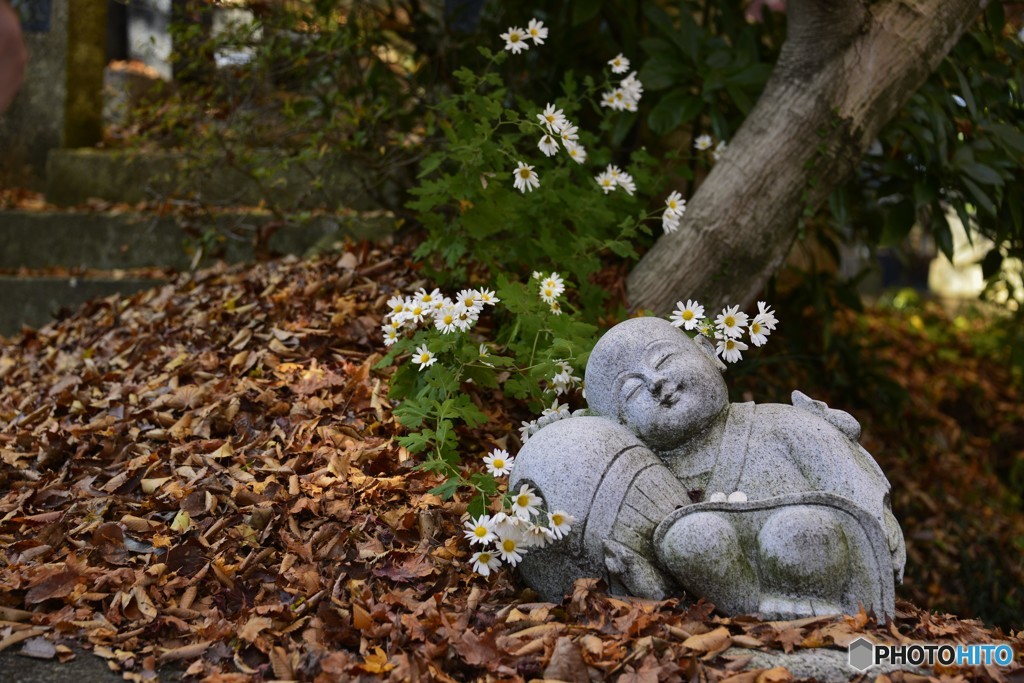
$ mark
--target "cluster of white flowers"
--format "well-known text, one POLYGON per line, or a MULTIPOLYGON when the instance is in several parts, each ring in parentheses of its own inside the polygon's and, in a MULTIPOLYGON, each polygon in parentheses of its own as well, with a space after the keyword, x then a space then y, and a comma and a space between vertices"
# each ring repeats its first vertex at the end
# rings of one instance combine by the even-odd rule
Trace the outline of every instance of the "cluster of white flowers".
POLYGON ((604 193, 607 194, 620 187, 631 196, 636 192, 636 185, 632 176, 615 165, 609 164, 605 171, 595 176, 595 180, 604 193))
MULTIPOLYGON (((517 493, 512 494, 509 512, 499 512, 493 516, 485 515, 467 520, 464 525, 464 535, 471 545, 481 544, 484 548, 473 555, 471 559, 475 571, 484 576, 499 568, 503 561, 515 567, 530 548, 541 548, 554 541, 564 538, 570 531, 575 519, 565 511, 543 512, 544 502, 529 485, 523 484, 517 493)), ((509 475, 514 465, 514 459, 505 450, 495 448, 483 459, 487 470, 494 476, 509 475)))
POLYGON ((551 407, 544 409, 539 417, 533 420, 521 422, 519 429, 521 441, 524 443, 538 431, 545 426, 566 417, 583 415, 587 414, 587 410, 583 409, 572 411, 568 404, 560 404, 557 397, 553 402, 551 407))
POLYGON ((532 273, 532 278, 539 281, 539 295, 542 300, 549 305, 551 312, 556 315, 561 315, 561 305, 558 298, 565 292, 564 280, 557 272, 553 272, 546 277, 541 273, 536 271, 532 273))
POLYGON ((554 156, 560 148, 559 142, 564 147, 568 155, 576 162, 582 164, 587 158, 586 150, 579 142, 578 127, 568 120, 561 109, 557 109, 554 104, 548 103, 542 113, 536 115, 542 130, 542 135, 538 143, 538 147, 545 156, 554 156))
MULTIPOLYGON (((643 85, 636 76, 637 71, 633 71, 621 81, 617 87, 602 94, 601 106, 610 108, 614 110, 635 112, 643 93, 643 85)), ((618 74, 625 73, 629 67, 629 61, 621 54, 609 62, 614 73, 618 74)))
POLYGON ((557 397, 569 392, 576 387, 582 385, 582 380, 580 377, 573 375, 574 369, 568 361, 564 360, 556 360, 555 363, 559 370, 548 382, 548 388, 553 391, 557 397))
MULTIPOLYGON (((492 289, 465 289, 459 292, 454 299, 444 295, 436 288, 431 291, 421 288, 412 296, 393 295, 387 303, 390 309, 383 326, 384 344, 389 347, 398 341, 400 332, 415 329, 424 324, 433 326, 443 334, 469 330, 477 321, 485 305, 494 305, 500 301, 492 289)), ((425 343, 415 350, 412 360, 422 370, 436 362, 436 358, 425 343)))
POLYGON ((767 342, 767 338, 776 328, 778 321, 773 310, 763 301, 758 302, 758 314, 751 319, 747 314, 739 310, 739 306, 725 307, 712 323, 705 320, 704 308, 697 300, 677 301, 677 308, 669 318, 673 325, 690 331, 695 330, 716 340, 716 353, 728 362, 734 363, 742 359, 742 352, 750 348, 741 339, 745 331, 749 334, 750 342, 759 348, 767 342))
POLYGON ((548 29, 543 26, 543 22, 534 18, 529 21, 527 29, 523 29, 519 27, 510 27, 506 33, 499 34, 505 42, 505 50, 511 51, 513 54, 517 54, 523 50, 527 50, 530 46, 528 40, 532 40, 537 45, 543 45, 548 35, 548 29))
POLYGON ((712 154, 715 161, 719 161, 727 147, 727 143, 723 140, 715 144, 712 137, 707 134, 702 134, 695 139, 694 144, 694 148, 698 151, 705 151, 714 147, 712 154))

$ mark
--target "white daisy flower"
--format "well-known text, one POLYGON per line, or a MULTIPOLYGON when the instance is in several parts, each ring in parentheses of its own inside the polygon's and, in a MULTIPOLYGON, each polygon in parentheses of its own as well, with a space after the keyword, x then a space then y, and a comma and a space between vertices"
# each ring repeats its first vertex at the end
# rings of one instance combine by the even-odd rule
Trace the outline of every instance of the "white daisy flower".
POLYGON ((454 305, 447 305, 440 311, 435 314, 434 322, 436 329, 445 334, 454 332, 458 329, 456 312, 454 305))
POLYGON ((386 302, 390 309, 390 314, 394 316, 402 313, 405 309, 406 297, 399 295, 394 295, 386 302))
POLYGON ((527 521, 515 515, 509 515, 504 512, 500 512, 492 517, 491 522, 492 528, 499 536, 503 535, 509 535, 522 532, 527 521))
POLYGON ((581 164, 585 162, 587 158, 587 154, 585 148, 579 144, 571 142, 565 143, 565 147, 568 154, 574 161, 581 164))
POLYGON ((414 297, 407 302, 405 311, 400 315, 403 315, 406 321, 411 321, 418 324, 424 320, 427 315, 431 312, 424 304, 414 297))
POLYGON ((578 141, 578 127, 572 124, 567 121, 562 127, 559 132, 560 137, 564 145, 578 141))
POLYGON ((439 289, 435 288, 431 292, 427 292, 424 288, 420 288, 414 296, 414 299, 424 306, 427 309, 432 309, 436 307, 437 302, 443 299, 443 297, 439 289))
POLYGON ((633 196, 636 190, 636 185, 633 178, 629 173, 621 172, 619 176, 616 180, 617 183, 628 195, 633 196))
POLYGON ((489 551, 479 551, 472 556, 471 560, 473 564, 473 569, 482 576, 489 576, 492 571, 496 571, 501 565, 499 558, 489 551))
POLYGON ((398 331, 390 327, 386 327, 384 334, 384 342, 385 346, 390 346, 396 343, 399 338, 398 331))
POLYGON ((697 328, 700 323, 704 318, 704 307, 696 301, 691 300, 687 300, 685 304, 681 301, 677 301, 677 307, 670 317, 672 324, 678 327, 683 327, 687 330, 693 330, 697 328))
POLYGON ((717 342, 716 353, 729 363, 734 363, 742 359, 742 351, 747 350, 748 346, 737 339, 729 337, 719 337, 717 342))
POLYGON ((485 544, 490 543, 498 537, 494 532, 490 516, 483 515, 474 520, 472 519, 465 522, 464 537, 469 540, 471 545, 476 543, 485 544))
POLYGON ((547 127, 548 131, 552 133, 559 131, 566 121, 563 110, 557 109, 554 104, 548 103, 545 108, 542 114, 538 114, 537 117, 543 125, 547 127))
POLYGON ((500 302, 500 300, 496 295, 494 290, 483 288, 477 290, 478 300, 485 305, 494 305, 500 302))
POLYGON ((749 333, 751 341, 757 348, 763 345, 767 342, 767 338, 770 334, 771 330, 759 320, 759 317, 755 317, 749 326, 749 333))
POLYGON ((543 22, 533 18, 528 22, 527 33, 536 45, 542 45, 547 38, 549 29, 543 26, 543 22))
POLYGON ((508 50, 517 55, 520 51, 529 49, 529 43, 525 41, 528 36, 527 32, 523 29, 518 27, 510 27, 506 33, 500 34, 501 38, 506 41, 504 50, 508 50))
POLYGON ((525 544, 521 536, 517 533, 513 533, 505 536, 499 537, 496 547, 501 558, 511 566, 515 566, 522 560, 522 556, 526 551, 525 544))
POLYGON ((541 548, 545 547, 555 539, 553 532, 546 527, 538 525, 532 525, 525 533, 523 539, 526 546, 536 548, 541 548))
POLYGON ((681 217, 685 213, 686 207, 686 200, 682 198, 681 192, 674 191, 665 199, 666 213, 670 213, 677 217, 681 217))
POLYGON ((456 302, 461 304, 467 309, 475 310, 478 314, 483 308, 483 303, 480 298, 480 294, 478 290, 472 289, 465 289, 457 293, 456 302))
POLYGON ((710 148, 713 142, 711 136, 707 134, 703 134, 698 136, 694 142, 694 148, 700 151, 704 151, 710 148))
POLYGON ((559 540, 565 537, 571 530, 571 525, 575 523, 575 518, 566 512, 561 510, 557 510, 548 514, 548 521, 549 527, 555 539, 559 540))
POLYGON ((560 296, 565 290, 565 286, 563 278, 556 272, 552 272, 548 277, 543 280, 542 287, 551 288, 554 292, 554 296, 560 296))
POLYGON ((600 106, 618 109, 618 102, 616 96, 616 90, 608 91, 602 94, 600 106))
POLYGON ((556 300, 556 301, 547 302, 549 303, 550 312, 554 315, 561 315, 562 313, 561 307, 560 303, 556 300))
POLYGON ((492 476, 505 476, 510 473, 514 465, 514 457, 510 456, 506 450, 495 448, 488 455, 484 456, 483 460, 488 471, 492 476))
POLYGON ((727 148, 727 144, 724 140, 717 143, 717 144, 712 152, 713 159, 716 161, 719 161, 727 148))
POLYGON ((607 194, 615 189, 616 185, 616 181, 608 171, 605 171, 595 176, 595 180, 604 193, 607 194))
POLYGON ((636 77, 635 71, 621 81, 619 87, 623 91, 624 99, 635 107, 639 102, 642 96, 643 90, 643 85, 636 77))
POLYGON ((413 362, 419 366, 419 370, 423 370, 436 362, 436 358, 433 353, 429 351, 426 344, 422 344, 417 348, 413 357, 413 362))
POLYGON ((743 328, 747 327, 748 315, 740 311, 738 305, 736 306, 723 308, 722 312, 715 320, 715 327, 725 336, 733 338, 739 338, 743 333, 743 328))
POLYGON ((535 419, 530 421, 523 421, 518 429, 520 433, 520 440, 524 445, 528 440, 532 432, 537 426, 537 422, 535 419))
POLYGON ((613 73, 620 74, 626 73, 629 69, 630 63, 629 59, 624 57, 622 53, 621 53, 607 63, 613 68, 611 69, 613 73))
POLYGON ((463 303, 459 302, 453 306, 453 311, 456 320, 455 324, 457 328, 462 331, 467 331, 475 324, 479 316, 477 308, 467 308, 463 303))
POLYGON ((512 512, 519 518, 528 520, 532 516, 538 513, 538 508, 543 505, 543 501, 540 497, 535 495, 533 490, 528 484, 523 484, 518 493, 513 496, 512 501, 512 512))
POLYGON ((756 317, 762 324, 770 330, 774 331, 778 321, 773 310, 764 301, 758 301, 758 307, 759 311, 756 317))
POLYGON ((515 179, 514 183, 514 187, 525 194, 527 191, 531 191, 539 186, 539 178, 532 165, 527 165, 519 160, 517 167, 513 173, 515 179))
POLYGON ((672 233, 678 230, 680 226, 680 220, 679 216, 670 213, 666 211, 662 216, 662 225, 663 231, 667 234, 672 233))
POLYGON ((550 408, 545 408, 542 412, 542 416, 555 415, 559 417, 566 416, 571 412, 568 404, 560 404, 556 397, 550 408))
POLYGON ((558 153, 559 146, 556 138, 550 134, 543 135, 538 143, 538 148, 548 157, 553 156, 558 153))

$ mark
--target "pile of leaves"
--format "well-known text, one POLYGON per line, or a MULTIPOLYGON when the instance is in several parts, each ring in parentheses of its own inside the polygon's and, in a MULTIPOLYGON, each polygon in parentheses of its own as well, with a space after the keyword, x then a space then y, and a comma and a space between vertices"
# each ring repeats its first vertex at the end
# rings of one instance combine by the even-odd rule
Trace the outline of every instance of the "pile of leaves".
MULTIPOLYGON (((178 666, 188 678, 218 681, 381 679, 432 680, 492 679, 786 681, 794 677, 785 667, 750 668, 752 650, 785 651, 844 646, 864 632, 879 642, 1009 642, 1022 654, 1024 638, 901 603, 895 622, 880 625, 867 615, 772 622, 714 616, 708 604, 611 598, 595 580, 580 580, 560 604, 542 603, 506 569, 487 579, 473 575, 461 530, 467 499, 441 500, 428 492, 440 482, 399 446, 387 394, 388 375, 371 369, 380 357, 380 321, 388 297, 424 284, 401 248, 360 247, 316 262, 287 259, 249 268, 217 266, 129 298, 112 297, 90 303, 72 317, 0 345, 0 650, 17 645, 36 656, 70 659, 72 642, 84 644, 130 680, 153 680, 162 666, 178 666)), ((463 443, 513 448, 521 407, 492 391, 472 396, 491 421, 463 443)), ((942 680, 1008 680, 1022 669, 1018 661, 1009 670, 979 667, 936 671, 942 680)), ((895 673, 890 680, 925 681, 921 675, 895 673)))

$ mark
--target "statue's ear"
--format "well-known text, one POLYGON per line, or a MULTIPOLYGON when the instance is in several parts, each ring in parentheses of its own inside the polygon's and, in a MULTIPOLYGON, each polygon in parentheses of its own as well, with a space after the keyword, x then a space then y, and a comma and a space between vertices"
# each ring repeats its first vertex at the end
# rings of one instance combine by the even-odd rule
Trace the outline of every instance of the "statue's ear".
POLYGON ((693 341, 713 362, 720 372, 724 373, 728 367, 718 358, 715 348, 711 340, 703 334, 697 334, 693 341))

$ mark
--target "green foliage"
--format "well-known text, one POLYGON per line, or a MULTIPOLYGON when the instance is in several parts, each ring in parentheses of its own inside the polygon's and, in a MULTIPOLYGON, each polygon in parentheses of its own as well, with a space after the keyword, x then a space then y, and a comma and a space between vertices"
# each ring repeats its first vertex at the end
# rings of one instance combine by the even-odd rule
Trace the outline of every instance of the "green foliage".
POLYGON ((514 63, 520 56, 480 47, 481 54, 489 60, 481 76, 464 67, 454 73, 459 87, 437 107, 437 124, 444 135, 444 143, 422 162, 419 185, 410 191, 416 199, 408 204, 428 233, 415 255, 433 266, 432 275, 446 286, 467 281, 470 272, 479 272, 489 279, 503 272, 525 273, 552 268, 569 274, 579 286, 579 303, 590 319, 596 318, 607 292, 592 281, 607 253, 632 260, 638 256, 634 245, 638 236, 651 234, 647 222, 653 216, 644 210, 658 183, 653 169, 655 159, 643 149, 634 150, 623 170, 631 174, 638 188, 634 197, 618 190, 606 195, 594 179, 595 173, 616 159, 610 150, 599 148, 602 136, 613 131, 617 120, 629 114, 602 112, 597 102, 598 91, 614 88, 610 77, 600 88, 588 77, 581 87, 570 70, 561 80, 563 95, 550 101, 577 125, 584 111, 601 118, 596 131, 580 127, 578 140, 589 156, 582 164, 572 159, 560 143, 557 154, 547 158, 538 148, 538 142, 547 131, 537 118, 547 103, 533 103, 511 92, 497 69, 514 63), (534 167, 540 186, 524 193, 514 187, 514 173, 520 161, 534 167))
POLYGON ((439 473, 446 481, 432 492, 448 499, 464 486, 475 491, 473 514, 483 514, 487 499, 499 490, 493 475, 464 468, 466 457, 461 448, 462 432, 480 427, 491 418, 473 399, 485 400, 497 390, 526 401, 537 414, 561 395, 581 386, 579 377, 597 335, 597 327, 575 319, 572 309, 558 315, 539 297, 539 279, 528 285, 499 275, 497 279, 497 303, 493 313, 483 313, 495 335, 486 335, 477 327, 475 318, 465 328, 443 332, 435 327, 433 313, 421 324, 404 317, 404 313, 426 290, 409 297, 396 296, 390 321, 401 334, 377 367, 397 366, 391 380, 390 397, 397 402, 393 413, 409 434, 399 438, 399 443, 413 454, 423 454, 422 469, 439 473), (435 359, 429 366, 417 362, 425 347, 435 359))

